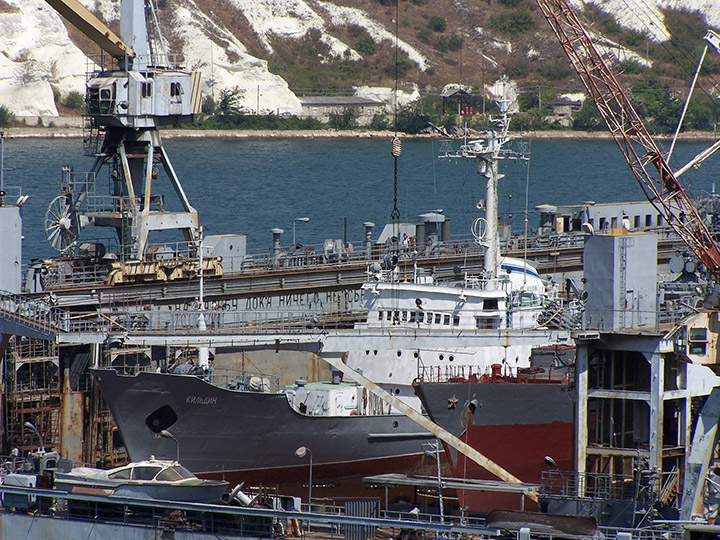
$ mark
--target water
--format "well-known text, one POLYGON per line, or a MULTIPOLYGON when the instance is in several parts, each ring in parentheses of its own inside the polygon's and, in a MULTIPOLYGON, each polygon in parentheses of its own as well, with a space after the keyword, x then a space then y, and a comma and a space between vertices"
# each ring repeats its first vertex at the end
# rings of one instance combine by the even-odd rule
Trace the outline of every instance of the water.
MULTIPOLYGON (((317 245, 327 238, 343 238, 346 218, 348 241, 360 243, 364 235, 363 221, 375 221, 377 235, 384 223, 389 222, 393 204, 393 161, 388 140, 350 139, 296 139, 231 140, 209 139, 167 139, 165 145, 190 201, 197 210, 207 234, 247 233, 249 253, 267 252, 271 244, 271 227, 284 228, 283 244, 291 244, 293 219, 308 216, 309 222, 296 222, 297 242, 317 245)), ((531 227, 538 223, 533 208, 539 204, 568 204, 586 201, 611 202, 643 199, 643 195, 614 141, 532 141, 529 168, 529 206, 531 227)), ((415 222, 418 214, 441 208, 452 221, 452 234, 467 236, 472 222, 480 214, 474 205, 484 197, 484 183, 478 178, 473 161, 438 159, 442 143, 431 140, 405 140, 398 164, 397 205, 402 221, 415 222)), ((89 171, 93 159, 84 156, 80 139, 8 139, 5 146, 5 185, 18 185, 30 198, 22 211, 24 222, 24 261, 56 254, 46 241, 44 223, 47 206, 59 192, 61 165, 72 165, 75 171, 89 171)), ((528 162, 508 162, 500 169, 507 175, 500 183, 500 216, 518 232, 523 230, 528 162)), ((711 190, 720 170, 720 161, 711 157, 699 171, 688 172, 681 180, 692 195, 711 190)), ((673 168, 678 167, 707 146, 705 142, 682 142, 676 147, 673 168)), ((160 186, 168 201, 175 198, 168 186, 160 186)), ((94 229, 96 236, 111 237, 110 230, 94 229)), ((101 177, 99 192, 106 193, 107 176, 101 177)), ((81 234, 85 238, 92 236, 89 229, 81 234)))

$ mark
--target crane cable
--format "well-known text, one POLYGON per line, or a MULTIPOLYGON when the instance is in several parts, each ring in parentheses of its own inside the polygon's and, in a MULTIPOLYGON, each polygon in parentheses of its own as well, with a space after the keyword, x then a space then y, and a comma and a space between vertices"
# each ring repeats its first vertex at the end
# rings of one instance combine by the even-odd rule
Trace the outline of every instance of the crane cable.
POLYGON ((399 38, 399 0, 396 0, 395 27, 394 73, 395 77, 394 86, 394 97, 393 101, 394 113, 394 136, 391 142, 391 153, 394 159, 394 205, 391 214, 391 218, 393 222, 396 238, 399 234, 399 223, 400 213, 398 207, 398 159, 401 153, 401 142, 398 136, 398 83, 399 75, 398 60, 399 38))

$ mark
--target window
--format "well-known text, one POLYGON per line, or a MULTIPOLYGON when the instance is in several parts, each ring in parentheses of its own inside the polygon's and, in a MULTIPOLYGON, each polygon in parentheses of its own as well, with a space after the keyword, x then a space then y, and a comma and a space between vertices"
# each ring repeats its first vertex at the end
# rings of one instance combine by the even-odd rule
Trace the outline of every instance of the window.
POLYGON ((453 325, 455 326, 459 326, 460 322, 460 317, 456 315, 456 316, 453 317, 453 325))
POLYGON ((707 337, 706 328, 689 328, 688 350, 689 354, 700 355, 706 355, 707 337))
POLYGON ((440 313, 436 313, 435 316, 435 324, 441 324, 442 319, 442 315, 440 313))
POLYGON ((497 321, 498 319, 494 317, 475 317, 476 321, 476 328, 481 329, 489 329, 498 328, 497 321))
MULTIPOLYGON (((657 224, 658 226, 662 226, 663 224, 663 219, 664 219, 662 215, 658 215, 657 218, 657 224)), ((683 221, 684 223, 684 220, 683 221)))
POLYGON ((611 228, 617 228, 617 217, 612 217, 611 220, 611 228))
POLYGON ((498 300, 495 298, 489 298, 483 300, 483 310, 497 310, 498 308, 498 300))
POLYGON ((410 313, 409 322, 411 323, 415 322, 416 318, 416 312, 412 311, 410 313))
POLYGON ((167 468, 157 475, 157 480, 164 481, 169 481, 169 482, 181 480, 182 478, 178 473, 171 468, 167 468))
POLYGON ((178 82, 172 82, 170 86, 170 93, 171 97, 179 97, 183 95, 184 93, 181 84, 178 82))
POLYGON ((606 227, 606 219, 602 217, 599 220, 599 224, 600 230, 604 230, 606 227))
POLYGON ((646 215, 645 218, 645 227, 649 227, 652 226, 652 216, 650 215, 646 215))
POLYGON ((450 324, 450 315, 446 315, 448 314, 444 315, 444 323, 442 324, 449 326, 450 324))
POLYGON ((383 311, 381 310, 379 311, 378 312, 378 320, 382 321, 383 317, 383 311))
POLYGON ((133 468, 132 475, 132 479, 141 480, 151 480, 161 471, 161 467, 155 466, 137 466, 133 468))
POLYGON ((635 229, 639 229, 640 227, 640 216, 638 215, 636 216, 634 216, 633 225, 633 226, 635 229))
POLYGON ((141 83, 141 97, 143 98, 147 98, 152 96, 152 83, 150 82, 145 82, 141 83))
POLYGON ((109 478, 116 479, 130 479, 130 475, 131 469, 129 466, 118 471, 108 474, 109 478))

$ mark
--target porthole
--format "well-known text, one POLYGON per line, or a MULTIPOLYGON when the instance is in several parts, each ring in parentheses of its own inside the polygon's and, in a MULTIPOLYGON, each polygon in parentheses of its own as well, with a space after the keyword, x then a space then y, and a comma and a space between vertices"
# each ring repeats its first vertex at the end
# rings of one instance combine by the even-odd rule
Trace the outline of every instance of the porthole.
POLYGON ((397 355, 399 358, 402 354, 402 351, 400 350, 397 351, 397 355))
POLYGON ((440 361, 444 360, 444 355, 442 354, 439 355, 439 360, 442 360, 440 361))
POLYGON ((398 428, 399 424, 397 421, 394 421, 392 425, 394 429, 395 428, 398 428))

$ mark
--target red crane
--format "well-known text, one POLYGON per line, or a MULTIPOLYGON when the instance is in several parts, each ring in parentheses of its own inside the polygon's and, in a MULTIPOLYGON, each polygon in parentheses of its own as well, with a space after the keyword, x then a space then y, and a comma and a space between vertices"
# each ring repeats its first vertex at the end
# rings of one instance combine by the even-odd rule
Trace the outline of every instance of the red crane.
POLYGON ((678 181, 612 72, 594 45, 590 36, 566 0, 535 0, 552 29, 623 154, 646 197, 681 238, 693 251, 713 275, 720 276, 720 249, 685 191, 678 181), (648 170, 648 165, 652 165, 656 171, 655 177, 648 170))

